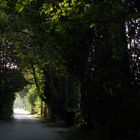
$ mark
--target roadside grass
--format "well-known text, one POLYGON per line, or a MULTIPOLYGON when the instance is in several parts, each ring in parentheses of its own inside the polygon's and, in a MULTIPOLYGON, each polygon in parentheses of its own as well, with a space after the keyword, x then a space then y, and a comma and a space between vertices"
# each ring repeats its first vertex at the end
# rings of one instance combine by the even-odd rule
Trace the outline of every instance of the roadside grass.
POLYGON ((40 114, 34 114, 33 117, 36 118, 40 118, 41 119, 42 118, 40 114))

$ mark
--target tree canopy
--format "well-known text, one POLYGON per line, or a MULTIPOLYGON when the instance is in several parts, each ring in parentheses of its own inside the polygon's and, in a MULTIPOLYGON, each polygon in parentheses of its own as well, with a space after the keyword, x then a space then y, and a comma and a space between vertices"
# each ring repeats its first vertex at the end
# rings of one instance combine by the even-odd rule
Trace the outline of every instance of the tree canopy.
POLYGON ((82 0, 64 0, 60 1, 56 0, 49 1, 44 0, 40 1, 34 0, 19 0, 9 1, 4 1, 0 1, 0 27, 1 25, 0 34, 0 45, 1 43, 0 52, 1 63, 0 68, 0 75, 1 79, 0 84, 1 88, 0 93, 0 108, 3 108, 3 100, 4 96, 11 98, 6 101, 13 101, 14 93, 22 88, 26 79, 30 84, 34 84, 38 95, 41 99, 48 106, 51 118, 55 118, 59 113, 59 117, 63 118, 67 112, 81 112, 81 121, 80 123, 85 125, 89 128, 102 128, 105 134, 109 133, 111 138, 122 136, 122 134, 134 129, 135 124, 140 122, 136 114, 139 114, 139 92, 140 88, 139 84, 140 76, 139 72, 140 66, 140 55, 139 51, 140 41, 140 21, 139 17, 140 11, 140 4, 138 0, 104 0, 100 1, 96 0, 92 1, 82 0), (17 74, 17 77, 12 76, 17 74))

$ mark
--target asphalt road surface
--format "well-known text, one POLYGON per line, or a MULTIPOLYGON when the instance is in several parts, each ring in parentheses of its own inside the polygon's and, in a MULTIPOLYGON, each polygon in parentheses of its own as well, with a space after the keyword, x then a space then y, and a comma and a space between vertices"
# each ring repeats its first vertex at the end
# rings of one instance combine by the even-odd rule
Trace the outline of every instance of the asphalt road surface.
POLYGON ((24 111, 16 110, 15 109, 14 119, 15 117, 14 121, 8 122, 0 122, 0 140, 64 140, 60 134, 57 132, 62 130, 58 128, 51 128, 44 125, 40 122, 40 120, 34 118, 28 113, 24 111))

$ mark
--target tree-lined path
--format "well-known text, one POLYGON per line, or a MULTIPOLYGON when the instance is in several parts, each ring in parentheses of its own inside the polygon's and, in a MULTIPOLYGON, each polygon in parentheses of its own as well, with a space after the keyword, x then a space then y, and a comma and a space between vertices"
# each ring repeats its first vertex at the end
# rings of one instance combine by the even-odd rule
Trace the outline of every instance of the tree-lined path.
POLYGON ((68 127, 74 125, 66 137, 71 140, 100 140, 104 139, 115 140, 140 140, 140 48, 140 0, 0 0, 0 140, 45 140, 56 140, 61 139, 57 130, 41 124, 39 120, 34 119, 28 114, 15 114, 15 121, 3 123, 11 118, 13 114, 13 108, 22 108, 28 111, 32 114, 36 114, 43 118, 47 117, 50 120, 54 120, 53 123, 62 122, 68 127))
POLYGON ((10 122, 1 122, 0 125, 0 140, 62 140, 61 136, 58 133, 56 129, 52 128, 50 128, 46 126, 41 123, 40 124, 40 120, 34 118, 29 114, 28 113, 23 111, 24 112, 17 113, 17 111, 14 115, 14 121, 10 122))

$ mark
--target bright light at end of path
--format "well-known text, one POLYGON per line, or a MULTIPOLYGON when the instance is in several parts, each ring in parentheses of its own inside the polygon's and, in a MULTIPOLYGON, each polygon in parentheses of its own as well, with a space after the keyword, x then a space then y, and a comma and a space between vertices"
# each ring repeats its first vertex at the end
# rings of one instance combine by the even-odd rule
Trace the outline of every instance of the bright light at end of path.
POLYGON ((14 114, 26 114, 24 115, 29 114, 31 114, 27 111, 22 109, 17 108, 15 109, 14 110, 14 114))
POLYGON ((33 118, 33 117, 28 111, 21 109, 18 108, 14 109, 14 115, 13 113, 14 119, 21 121, 24 120, 35 120, 35 118, 33 118))

